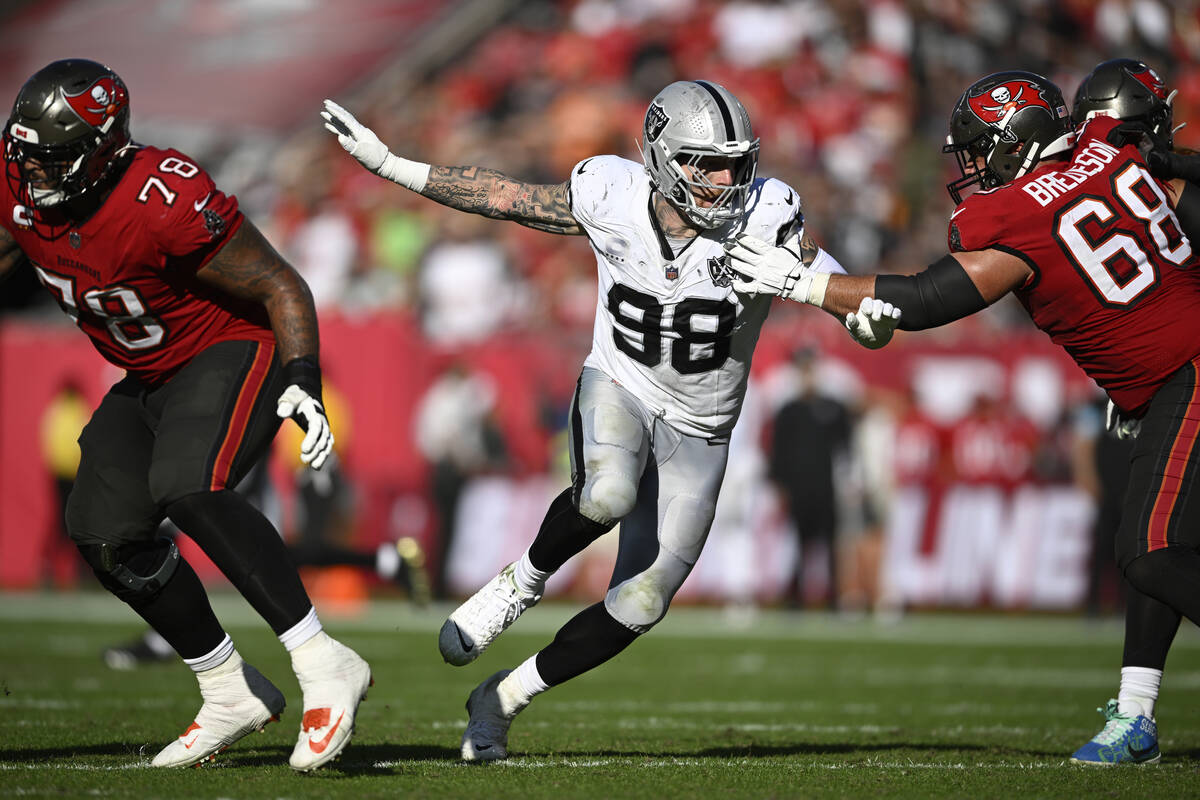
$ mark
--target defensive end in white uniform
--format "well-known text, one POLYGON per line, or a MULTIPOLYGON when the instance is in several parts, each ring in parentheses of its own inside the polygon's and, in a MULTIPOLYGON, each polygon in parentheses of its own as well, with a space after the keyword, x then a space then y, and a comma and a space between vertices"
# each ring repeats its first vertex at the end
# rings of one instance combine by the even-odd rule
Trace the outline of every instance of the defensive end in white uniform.
MULTIPOLYGON (((794 265, 775 276, 793 296, 822 294, 828 273, 845 271, 806 234, 799 194, 780 180, 756 178, 759 146, 743 103, 721 85, 702 80, 671 83, 654 98, 645 116, 641 164, 610 154, 581 161, 562 185, 531 185, 486 168, 434 166, 397 157, 347 111, 328 99, 322 116, 343 147, 370 171, 447 206, 559 234, 587 236, 596 257, 599 291, 592 350, 584 362, 569 414, 572 484, 553 501, 530 548, 449 616, 438 638, 443 658, 454 666, 470 663, 542 595, 547 577, 602 534, 621 522, 619 550, 610 587, 604 599, 567 622, 549 645, 513 669, 496 672, 471 693, 461 754, 469 762, 507 758, 507 735, 512 719, 537 695, 609 660, 659 621, 700 555, 711 525, 727 459, 729 436, 740 412, 756 342, 772 301, 770 295, 736 292, 723 245, 741 233, 790 249, 811 272, 798 284, 794 265)), ((854 337, 868 347, 883 346, 895 328, 899 313, 889 305, 865 303, 846 323, 854 337)))

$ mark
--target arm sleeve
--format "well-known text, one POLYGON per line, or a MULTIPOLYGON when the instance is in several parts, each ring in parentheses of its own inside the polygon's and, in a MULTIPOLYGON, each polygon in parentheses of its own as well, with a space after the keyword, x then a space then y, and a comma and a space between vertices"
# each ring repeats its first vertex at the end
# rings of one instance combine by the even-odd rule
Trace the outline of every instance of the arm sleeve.
POLYGON ((986 307, 986 303, 960 263, 948 254, 918 274, 909 276, 881 275, 876 277, 875 296, 901 309, 902 316, 898 327, 902 330, 922 330, 940 326, 970 315, 986 307))

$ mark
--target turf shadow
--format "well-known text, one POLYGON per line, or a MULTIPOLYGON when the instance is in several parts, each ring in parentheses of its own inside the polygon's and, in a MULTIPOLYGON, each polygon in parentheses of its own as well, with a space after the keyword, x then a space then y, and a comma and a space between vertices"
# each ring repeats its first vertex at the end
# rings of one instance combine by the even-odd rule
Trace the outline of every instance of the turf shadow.
MULTIPOLYGON (((460 758, 458 748, 429 745, 352 744, 340 758, 312 774, 316 775, 325 774, 386 775, 393 774, 407 761, 456 761, 460 758)), ((220 756, 221 762, 229 767, 250 767, 286 764, 292 748, 283 746, 258 747, 253 751, 240 754, 231 749, 220 756)))
POLYGON ((152 757, 157 750, 148 753, 142 752, 145 748, 141 745, 133 745, 127 742, 112 742, 84 746, 72 745, 50 748, 0 748, 0 763, 10 763, 77 758, 81 756, 111 755, 133 757, 131 758, 152 757))

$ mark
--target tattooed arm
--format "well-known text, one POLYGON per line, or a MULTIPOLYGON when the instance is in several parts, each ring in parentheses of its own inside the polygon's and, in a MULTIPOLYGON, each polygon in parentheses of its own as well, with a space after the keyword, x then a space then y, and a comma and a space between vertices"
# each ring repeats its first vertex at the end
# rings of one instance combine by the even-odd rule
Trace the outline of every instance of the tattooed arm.
POLYGON ((584 231, 571 213, 569 201, 569 184, 539 185, 520 182, 497 171, 478 167, 458 167, 432 166, 421 194, 448 207, 493 218, 514 221, 534 229, 565 235, 582 235, 584 231))
POLYGON ((457 167, 437 166, 405 159, 390 152, 371 129, 361 124, 350 112, 331 100, 326 100, 321 114, 327 130, 334 134, 343 148, 370 171, 451 208, 498 219, 511 220, 535 229, 559 234, 580 235, 585 232, 570 212, 568 184, 538 185, 521 182, 493 170, 477 167, 457 167))
POLYGON ((303 279, 274 249, 247 217, 233 235, 196 275, 201 281, 235 297, 260 303, 266 308, 276 340, 280 363, 287 364, 295 358, 305 357, 316 358, 319 350, 318 323, 311 292, 303 279))

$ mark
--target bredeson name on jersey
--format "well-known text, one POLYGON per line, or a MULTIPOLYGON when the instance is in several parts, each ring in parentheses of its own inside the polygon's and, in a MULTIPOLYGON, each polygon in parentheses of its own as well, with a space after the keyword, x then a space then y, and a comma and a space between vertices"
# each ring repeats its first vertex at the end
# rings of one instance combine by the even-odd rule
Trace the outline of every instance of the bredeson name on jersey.
POLYGON ((1086 146, 1077 150, 1073 158, 1071 167, 1065 170, 1051 172, 1040 175, 1024 185, 1023 190, 1045 207, 1055 200, 1081 185, 1089 178, 1099 172, 1119 155, 1119 150, 1103 141, 1093 140, 1086 146))

